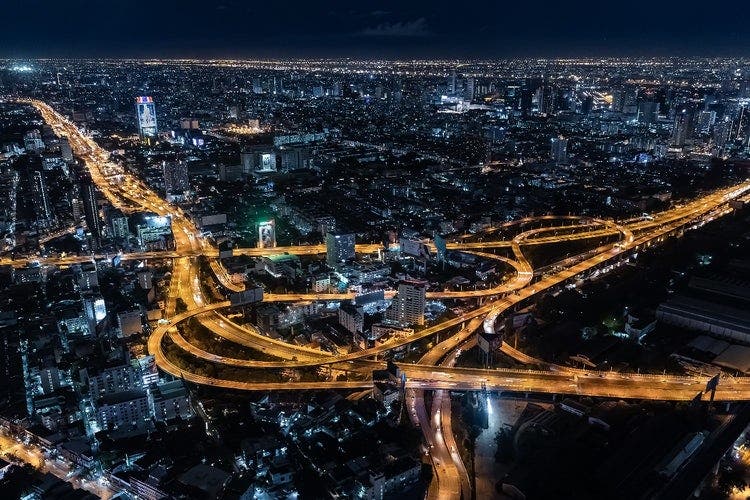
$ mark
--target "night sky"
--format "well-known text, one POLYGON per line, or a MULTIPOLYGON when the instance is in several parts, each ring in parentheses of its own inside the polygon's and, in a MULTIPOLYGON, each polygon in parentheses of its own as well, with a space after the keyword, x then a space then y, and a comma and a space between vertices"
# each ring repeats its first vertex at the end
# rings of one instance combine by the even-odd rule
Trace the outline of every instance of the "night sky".
POLYGON ((0 10, 0 57, 261 57, 445 58, 462 57, 486 58, 563 56, 714 55, 750 56, 750 2, 717 0, 711 2, 643 0, 590 2, 586 1, 480 0, 459 1, 429 0, 376 1, 199 0, 3 0, 0 10))

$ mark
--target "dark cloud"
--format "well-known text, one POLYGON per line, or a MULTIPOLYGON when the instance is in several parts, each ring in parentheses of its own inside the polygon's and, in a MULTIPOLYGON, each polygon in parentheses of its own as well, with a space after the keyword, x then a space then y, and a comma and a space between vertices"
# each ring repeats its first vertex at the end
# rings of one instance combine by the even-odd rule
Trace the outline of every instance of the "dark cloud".
POLYGON ((4 23, 0 32, 0 57, 297 57, 478 58, 631 55, 750 55, 750 1, 715 0, 705 9, 687 9, 683 0, 637 0, 606 2, 587 0, 519 2, 476 0, 465 6, 452 0, 327 0, 323 2, 250 2, 246 0, 116 0, 97 2, 86 0, 1 0, 3 18, 17 21, 4 23))
POLYGON ((426 18, 422 17, 415 20, 390 23, 382 23, 374 27, 368 27, 361 31, 361 34, 365 36, 388 37, 425 37, 431 34, 429 30, 426 18))

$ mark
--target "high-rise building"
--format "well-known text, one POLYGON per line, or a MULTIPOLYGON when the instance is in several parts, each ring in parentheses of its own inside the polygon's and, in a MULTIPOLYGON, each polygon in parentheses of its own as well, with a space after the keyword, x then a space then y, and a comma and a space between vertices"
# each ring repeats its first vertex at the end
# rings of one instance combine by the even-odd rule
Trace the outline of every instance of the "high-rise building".
POLYGON ((698 116, 697 123, 697 130, 701 133, 709 133, 716 120, 716 112, 711 110, 705 110, 700 112, 698 116))
POLYGON ((466 78, 464 88, 464 99, 470 101, 474 99, 475 95, 475 78, 466 78))
POLYGON ((281 170, 286 172, 292 170, 305 169, 310 167, 312 158, 311 149, 309 146, 301 145, 289 145, 280 147, 281 166, 281 170))
POLYGON ((35 129, 28 132, 24 135, 24 146, 26 150, 31 151, 37 152, 41 151, 46 147, 41 137, 41 132, 35 129))
POLYGON ((719 148, 724 148, 731 139, 732 125, 732 121, 729 116, 725 116, 722 120, 714 123, 713 128, 713 140, 715 145, 719 148))
POLYGON ((141 96, 135 98, 136 114, 140 134, 143 139, 150 141, 156 138, 157 134, 157 124, 155 106, 152 96, 141 96))
POLYGON ((672 133, 670 144, 674 146, 681 147, 685 145, 691 138, 692 134, 693 116, 692 110, 687 108, 683 108, 676 113, 672 133))
POLYGON ((276 153, 272 146, 254 146, 241 152, 241 162, 243 166, 243 173, 247 175, 256 172, 268 172, 277 170, 276 163, 276 153))
POLYGON ((643 101, 638 104, 638 122, 644 124, 654 124, 657 120, 660 106, 659 103, 651 101, 643 101))
POLYGON ((739 110, 737 118, 735 122, 736 123, 736 127, 733 133, 733 138, 739 141, 745 140, 750 134, 750 108, 747 106, 742 106, 739 110))
POLYGON ((550 158, 557 164, 561 164, 567 162, 567 149, 568 139, 561 136, 557 137, 553 137, 551 140, 550 158))
POLYGON ((544 114, 551 114, 555 112, 556 108, 556 89, 545 80, 542 86, 537 91, 537 108, 539 113, 544 114))
POLYGON ((426 282, 414 280, 404 280, 399 283, 398 292, 386 314, 387 319, 398 322, 402 324, 411 324, 424 325, 424 314, 426 302, 426 282))
POLYGON ((271 220, 259 222, 258 227, 258 232, 259 236, 258 241, 258 248, 272 248, 276 247, 275 220, 271 218, 271 220))
POLYGON ((181 161, 177 162, 165 162, 163 164, 163 177, 167 201, 178 201, 182 200, 189 189, 189 185, 188 168, 186 163, 181 161))
POLYGON ((123 240, 127 240, 130 234, 128 217, 121 211, 117 209, 113 209, 107 212, 110 228, 113 238, 123 240))
POLYGON ((81 184, 80 188, 84 211, 84 216, 88 229, 92 236, 94 245, 97 249, 102 235, 102 225, 99 213, 99 209, 97 199, 97 192, 94 184, 90 181, 86 181, 81 184))
POLYGON ((620 89, 614 89, 612 92, 612 101, 610 107, 611 110, 615 112, 621 112, 623 108, 625 98, 625 94, 624 90, 620 89))
POLYGON ((333 233, 326 233, 326 258, 327 262, 330 266, 334 266, 349 260, 354 259, 355 255, 355 234, 333 233))
POLYGON ((32 192, 34 197, 34 209, 36 213, 37 223, 43 227, 48 227, 54 223, 54 216, 45 181, 43 171, 33 171, 31 174, 32 192))

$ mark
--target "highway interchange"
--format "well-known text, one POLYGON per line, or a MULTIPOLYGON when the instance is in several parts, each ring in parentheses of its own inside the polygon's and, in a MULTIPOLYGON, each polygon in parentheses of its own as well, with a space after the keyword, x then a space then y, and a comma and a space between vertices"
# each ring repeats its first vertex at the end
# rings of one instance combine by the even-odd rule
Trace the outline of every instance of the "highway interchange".
MULTIPOLYGON (((455 367, 460 347, 470 345, 478 328, 494 333, 497 321, 506 312, 530 305, 537 296, 586 277, 591 272, 618 264, 633 254, 729 212, 731 200, 748 200, 750 182, 722 189, 649 217, 617 222, 577 216, 543 216, 510 222, 485 233, 483 241, 467 241, 467 237, 448 243, 448 249, 473 252, 482 257, 501 261, 513 270, 512 278, 492 288, 461 291, 430 291, 429 299, 473 299, 477 305, 459 316, 422 329, 409 336, 395 336, 371 348, 351 353, 334 353, 272 339, 251 326, 237 324, 221 312, 230 307, 229 301, 211 303, 203 295, 201 283, 211 278, 201 275, 197 258, 208 258, 214 277, 229 291, 239 291, 243 287, 231 282, 218 257, 218 250, 202 237, 193 223, 179 207, 167 203, 136 177, 109 161, 109 155, 70 121, 43 102, 28 100, 59 135, 67 137, 76 155, 84 161, 94 182, 110 203, 126 212, 145 211, 171 217, 175 243, 175 251, 123 254, 122 259, 172 258, 173 270, 166 302, 165 320, 155 328, 148 341, 148 349, 162 371, 196 384, 229 389, 262 391, 281 390, 367 389, 373 386, 367 374, 385 365, 381 357, 391 351, 443 332, 453 333, 431 347, 416 364, 402 363, 398 366, 406 376, 406 404, 411 419, 422 428, 436 471, 437 487, 431 489, 431 497, 456 498, 466 494, 468 477, 450 432, 450 398, 445 391, 509 391, 521 393, 546 393, 661 400, 691 400, 704 391, 707 377, 601 372, 548 365, 504 344, 501 350, 523 363, 537 365, 537 369, 472 369, 455 367), (181 333, 179 326, 188 320, 196 321, 223 340, 262 352, 268 360, 225 357, 198 347, 181 333), (523 248, 578 240, 598 241, 601 246, 555 264, 551 271, 540 273, 525 257, 523 248), (336 380, 267 382, 252 380, 252 374, 263 369, 278 369, 326 366, 358 375, 350 380, 336 380), (228 366, 247 374, 241 381, 193 372, 169 358, 163 344, 167 340, 193 361, 228 366), (425 390, 434 390, 431 417, 426 411, 423 395, 425 390), (492 239, 495 231, 519 230, 511 239, 492 239), (511 252, 513 259, 490 252, 501 248, 511 252), (185 312, 178 312, 178 298, 187 306, 185 312)), ((750 400, 750 378, 723 378, 716 391, 716 400, 750 400)), ((258 257, 286 253, 302 255, 325 253, 323 244, 269 248, 234 249, 234 254, 258 257)), ((22 266, 35 261, 43 265, 68 265, 106 256, 39 256, 2 260, 2 264, 22 266)), ((341 301, 353 299, 353 294, 290 293, 264 295, 264 301, 341 301)), ((357 244, 357 253, 377 253, 382 245, 357 244)))

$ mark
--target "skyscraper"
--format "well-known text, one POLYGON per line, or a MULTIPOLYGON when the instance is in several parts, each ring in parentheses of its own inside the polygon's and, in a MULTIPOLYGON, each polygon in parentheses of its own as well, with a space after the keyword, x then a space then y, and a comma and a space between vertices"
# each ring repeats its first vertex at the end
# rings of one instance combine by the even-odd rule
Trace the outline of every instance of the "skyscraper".
POLYGON ((157 124, 155 106, 152 96, 141 96, 136 98, 135 102, 136 110, 136 116, 141 137, 143 139, 150 142, 157 137, 157 124))
POLYGON ((672 146, 683 147, 691 137, 692 133, 693 112, 689 108, 684 108, 676 113, 670 142, 672 146))
POLYGON ((556 92, 554 87, 550 85, 546 78, 544 82, 537 92, 537 104, 538 112, 542 114, 551 114, 555 112, 556 108, 556 92))
POLYGON ((331 267, 354 258, 355 256, 355 234, 331 233, 326 233, 326 258, 327 262, 331 267))
POLYGON ((34 209, 36 213, 37 223, 43 227, 49 227, 54 221, 54 216, 45 181, 43 171, 34 171, 31 173, 32 191, 34 198, 34 209))
POLYGON ((474 99, 475 93, 475 78, 466 78, 465 82, 464 91, 464 99, 470 101, 474 99))
POLYGON ((80 188, 84 211, 84 217, 88 228, 92 236, 94 246, 98 248, 102 232, 101 229, 101 220, 99 216, 99 212, 97 200, 97 194, 95 186, 90 180, 82 181, 80 188))
POLYGON ((163 177, 167 201, 177 201, 182 200, 189 189, 189 181, 187 164, 181 161, 179 162, 163 162, 163 177))
POLYGON ((128 217, 119 209, 113 209, 108 211, 107 215, 109 220, 110 229, 112 232, 112 237, 121 240, 127 240, 130 234, 128 217))
POLYGON ((398 292, 386 314, 387 319, 398 322, 402 324, 412 324, 423 325, 426 300, 426 282, 414 280, 404 280, 399 283, 398 292))
POLYGON ((557 164, 561 164, 567 162, 567 147, 568 139, 561 136, 557 137, 553 137, 551 140, 550 158, 557 164))
POLYGON ((657 120, 660 106, 659 103, 651 101, 643 101, 638 104, 638 122, 644 124, 654 124, 657 120))

